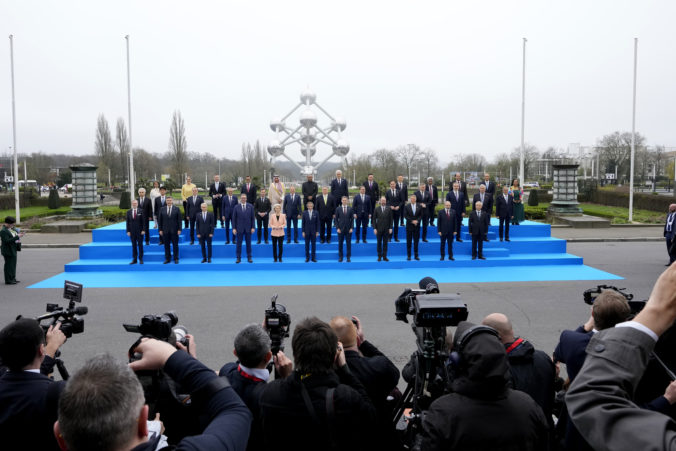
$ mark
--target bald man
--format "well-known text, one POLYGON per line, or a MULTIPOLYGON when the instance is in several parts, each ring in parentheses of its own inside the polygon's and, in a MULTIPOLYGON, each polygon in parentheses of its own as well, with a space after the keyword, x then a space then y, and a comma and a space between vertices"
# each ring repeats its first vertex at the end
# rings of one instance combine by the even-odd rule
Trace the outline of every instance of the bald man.
MULTIPOLYGON (((337 316, 331 320, 330 325, 343 345, 346 361, 351 371, 363 385, 377 412, 378 418, 378 434, 383 443, 390 444, 395 434, 391 423, 392 409, 387 407, 386 398, 397 385, 399 380, 399 371, 395 365, 371 343, 365 340, 360 320, 355 316, 348 318, 344 316, 337 316)), ((394 449, 386 445, 385 449, 394 449)))
POLYGON ((673 246, 673 241, 674 235, 676 231, 676 204, 671 204, 669 207, 669 211, 667 217, 664 229, 664 236, 666 240, 666 244, 669 257, 669 263, 664 266, 668 266, 672 264, 676 258, 676 246, 673 246))
POLYGON ((555 393, 554 385, 556 374, 555 366, 551 359, 545 352, 535 349, 531 343, 522 338, 515 337, 512 324, 508 317, 501 313, 491 313, 483 319, 482 324, 492 327, 498 332, 500 339, 506 350, 514 389, 524 392, 530 395, 533 399, 542 409, 551 427, 553 427, 552 418, 552 409, 555 393))

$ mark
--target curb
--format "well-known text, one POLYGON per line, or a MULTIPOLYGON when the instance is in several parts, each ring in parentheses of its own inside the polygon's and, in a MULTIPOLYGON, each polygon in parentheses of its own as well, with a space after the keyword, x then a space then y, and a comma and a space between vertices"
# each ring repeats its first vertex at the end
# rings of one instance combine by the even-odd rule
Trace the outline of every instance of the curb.
POLYGON ((65 248, 78 248, 82 245, 76 243, 68 244, 46 244, 22 244, 22 249, 44 249, 65 248))

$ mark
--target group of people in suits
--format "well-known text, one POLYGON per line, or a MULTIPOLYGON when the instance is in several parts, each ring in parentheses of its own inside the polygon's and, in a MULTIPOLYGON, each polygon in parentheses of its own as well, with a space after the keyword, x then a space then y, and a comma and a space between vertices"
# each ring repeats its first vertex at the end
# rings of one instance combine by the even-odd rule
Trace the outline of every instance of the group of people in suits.
MULTIPOLYGON (((411 194, 403 176, 389 182, 389 188, 382 191, 370 173, 350 205, 347 182, 339 169, 330 185, 320 188, 309 174, 301 189, 302 195, 296 193, 296 186, 290 186, 288 194, 278 175, 274 175, 268 189, 257 187, 249 175, 240 188, 239 197, 215 175, 208 192, 212 199, 213 213, 208 210, 207 204, 189 178, 182 188, 183 215, 163 186, 155 187, 159 192, 152 201, 145 196, 145 189, 141 188, 127 215, 127 233, 132 242, 132 264, 143 263, 143 241, 149 245, 149 220, 153 218, 165 251, 165 263, 179 263, 178 238, 183 228, 190 227, 190 244, 194 244, 196 234, 202 251, 203 263, 211 263, 213 235, 219 219, 225 231, 225 244, 236 244, 236 262, 241 263, 242 245, 246 246, 247 261, 252 262, 252 236, 256 232, 257 244, 272 242, 274 262, 282 261, 284 241, 298 243, 298 221, 302 219, 301 232, 306 248, 306 261, 316 261, 316 241, 331 243, 333 226, 338 236, 338 261, 351 260, 351 235, 355 231, 355 243, 366 242, 368 225, 373 228, 377 243, 378 261, 387 261, 388 242, 399 241, 399 226, 405 225, 407 258, 419 260, 419 241, 427 242, 427 229, 437 221, 437 230, 440 240, 440 260, 453 260, 453 241, 462 242, 461 235, 462 220, 470 203, 466 183, 458 172, 444 201, 444 208, 437 213, 436 206, 440 202, 437 188, 431 176, 411 194)), ((515 194, 521 194, 517 179, 510 187, 504 186, 501 194, 495 195, 496 185, 486 173, 477 193, 472 197, 469 218, 469 231, 472 238, 472 258, 484 259, 482 243, 488 241, 487 235, 494 204, 499 222, 499 241, 509 241, 509 226, 514 223, 515 194)))

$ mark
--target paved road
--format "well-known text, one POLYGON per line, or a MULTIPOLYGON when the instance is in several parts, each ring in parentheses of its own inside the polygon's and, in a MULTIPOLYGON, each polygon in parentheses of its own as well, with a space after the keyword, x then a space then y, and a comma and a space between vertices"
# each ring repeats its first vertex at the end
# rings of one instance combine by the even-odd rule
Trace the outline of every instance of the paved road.
MULTIPOLYGON (((394 283, 390 285, 332 286, 308 287, 168 288, 84 289, 83 304, 89 307, 89 313, 85 318, 85 333, 74 337, 63 346, 63 359, 71 370, 79 367, 86 358, 100 352, 109 352, 123 359, 128 348, 137 337, 122 330, 122 323, 138 323, 144 314, 160 314, 173 308, 178 312, 181 323, 197 336, 198 354, 205 363, 216 369, 232 358, 233 337, 244 324, 261 321, 272 294, 279 293, 279 303, 286 305, 294 322, 306 316, 315 315, 327 321, 334 315, 359 315, 365 326, 366 336, 401 367, 416 345, 409 325, 394 320, 394 299, 408 286, 394 283)), ((504 312, 513 320, 516 333, 530 340, 539 348, 549 352, 553 351, 562 328, 574 328, 588 318, 590 308, 582 302, 582 291, 597 284, 592 281, 556 282, 457 284, 441 284, 442 292, 460 292, 470 311, 470 320, 478 322, 487 314, 495 311, 504 312)), ((569 252, 584 257, 586 264, 625 277, 626 281, 617 281, 620 287, 626 286, 640 299, 647 298, 658 275, 664 270, 665 254, 664 243, 619 243, 572 243, 568 245, 569 252)), ((25 289, 29 285, 62 271, 64 264, 77 258, 77 249, 25 249, 19 256, 18 278, 23 282, 16 286, 0 285, 0 324, 6 324, 18 315, 36 316, 43 313, 47 302, 62 303, 62 291, 57 289, 25 289)), ((506 267, 486 269, 486 280, 490 280, 493 271, 519 271, 506 267)))

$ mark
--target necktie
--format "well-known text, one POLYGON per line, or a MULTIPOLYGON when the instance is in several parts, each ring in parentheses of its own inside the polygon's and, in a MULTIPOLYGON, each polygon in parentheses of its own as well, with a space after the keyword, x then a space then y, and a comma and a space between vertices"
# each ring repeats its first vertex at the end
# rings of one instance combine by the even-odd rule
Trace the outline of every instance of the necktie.
POLYGON ((242 210, 245 211, 246 209, 246 208, 245 204, 242 204, 242 210))
POLYGON ((668 216, 667 227, 667 232, 670 232, 672 229, 673 213, 670 213, 669 218, 668 216))
POLYGON ((412 211, 413 215, 415 215, 415 211, 416 209, 415 204, 412 204, 412 211))
POLYGON ((477 217, 479 220, 481 216, 481 212, 479 211, 477 211, 477 217))
POLYGON ((134 209, 133 212, 133 219, 136 219, 136 209, 134 209))
POLYGON ((399 183, 399 187, 401 191, 402 188, 402 183, 399 183))
POLYGON ((196 196, 193 196, 193 204, 197 203, 196 202, 196 196))
POLYGON ((327 201, 327 196, 325 195, 323 196, 324 200, 325 205, 327 201))
POLYGON ((482 193, 480 197, 481 197, 481 201, 483 204, 484 199, 484 195, 482 193))
POLYGON ((448 217, 450 217, 450 214, 448 209, 446 209, 447 218, 448 217))
POLYGON ((393 190, 391 190, 392 197, 395 197, 395 191, 393 190))
POLYGON ((171 208, 173 207, 169 206, 168 209, 168 216, 171 216, 171 208))
POLYGON ((458 192, 456 191, 454 191, 455 197, 457 202, 458 198, 458 192))
POLYGON ((206 212, 204 212, 203 215, 203 221, 206 222, 206 212))
POLYGON ((309 218, 311 221, 312 217, 312 210, 309 210, 309 218))
POLYGON ((372 189, 372 182, 369 182, 369 188, 372 189))
POLYGON ((293 193, 291 196, 292 203, 293 203, 295 199, 295 195, 293 193))
POLYGON ((508 195, 504 195, 505 202, 507 203, 508 201, 508 195))
POLYGON ((363 194, 361 195, 362 203, 364 203, 364 195, 363 194))
POLYGON ((343 213, 346 214, 346 206, 343 206, 343 213))
POLYGON ((142 196, 140 199, 139 206, 142 207, 144 198, 142 196))
POLYGON ((232 199, 231 195, 230 197, 229 195, 229 203, 231 203, 232 199))
POLYGON ((247 191, 251 190, 250 189, 250 184, 247 184, 247 191))
POLYGON ((383 214, 384 212, 384 207, 381 207, 381 210, 383 214))
POLYGON ((162 197, 161 200, 162 205, 166 204, 165 203, 165 197, 162 197))

